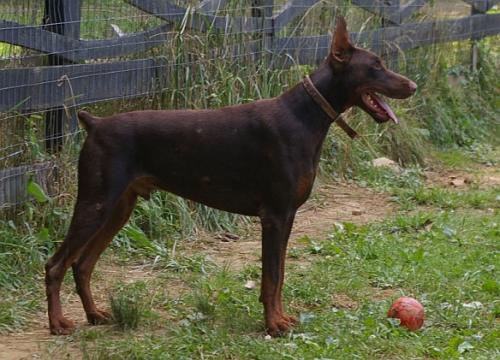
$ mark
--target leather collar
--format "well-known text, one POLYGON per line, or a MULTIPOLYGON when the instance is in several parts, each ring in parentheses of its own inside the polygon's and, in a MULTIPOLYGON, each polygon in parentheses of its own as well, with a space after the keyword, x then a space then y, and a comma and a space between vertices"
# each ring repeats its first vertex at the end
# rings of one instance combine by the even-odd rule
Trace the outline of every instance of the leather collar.
POLYGON ((303 80, 302 83, 306 91, 311 97, 321 108, 324 112, 331 120, 332 122, 336 124, 341 128, 353 139, 359 136, 357 132, 353 129, 343 120, 342 115, 336 112, 330 104, 323 96, 319 91, 314 85, 312 81, 308 75, 306 75, 303 80))

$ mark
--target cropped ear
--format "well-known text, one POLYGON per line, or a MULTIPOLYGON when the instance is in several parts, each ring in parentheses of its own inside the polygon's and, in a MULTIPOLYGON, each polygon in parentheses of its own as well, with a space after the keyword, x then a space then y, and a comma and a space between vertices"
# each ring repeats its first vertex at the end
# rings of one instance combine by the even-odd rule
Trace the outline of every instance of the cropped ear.
POLYGON ((334 61, 340 63, 347 63, 350 59, 352 52, 354 48, 350 42, 349 37, 349 33, 347 30, 347 25, 345 19, 341 16, 337 16, 336 27, 331 46, 331 55, 334 61))

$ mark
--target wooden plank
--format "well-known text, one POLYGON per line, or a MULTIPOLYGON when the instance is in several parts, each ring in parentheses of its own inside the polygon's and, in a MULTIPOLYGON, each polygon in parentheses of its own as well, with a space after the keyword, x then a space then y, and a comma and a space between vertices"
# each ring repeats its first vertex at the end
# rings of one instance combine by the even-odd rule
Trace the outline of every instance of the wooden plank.
POLYGON ((462 0, 465 2, 471 5, 476 11, 480 13, 484 13, 491 9, 492 7, 500 2, 500 0, 462 0))
MULTIPOLYGON (((165 64, 158 60, 144 59, 140 60, 105 64, 89 64, 81 65, 10 69, 0 70, 0 111, 7 111, 19 104, 18 110, 40 110, 63 105, 79 105, 114 98, 139 96, 149 92, 154 84, 158 71, 165 71, 165 64), (74 96, 67 97, 71 87, 74 96)), ((393 44, 404 50, 433 43, 467 39, 473 36, 482 37, 499 34, 500 14, 486 14, 453 20, 425 22, 416 24, 404 24, 398 27, 390 27, 360 34, 353 33, 351 37, 361 43, 365 43, 379 52, 385 44, 380 39, 393 44)), ((303 64, 315 62, 325 57, 330 43, 329 36, 276 38, 272 50, 277 55, 290 54, 303 64)))
MULTIPOLYGON (((499 34, 500 14, 483 14, 458 19, 405 24, 378 29, 371 32, 351 33, 351 38, 357 43, 368 47, 380 54, 388 45, 402 50, 406 50, 437 43, 465 40, 475 37, 481 38, 499 34)), ((287 55, 301 64, 309 64, 321 61, 327 54, 331 40, 328 35, 312 36, 281 38, 276 39, 273 51, 276 56, 282 56, 287 55)))
MULTIPOLYGON (((191 13, 192 9, 183 8, 173 4, 168 1, 146 0, 126 0, 124 1, 141 10, 164 20, 175 22, 180 22, 183 20, 187 13, 191 13)), ((208 15, 208 20, 210 23, 212 19, 208 15)))
POLYGON ((402 39, 393 39, 402 50, 411 49, 416 47, 445 42, 464 40, 474 37, 481 38, 493 35, 500 33, 500 29, 498 25, 500 22, 500 14, 489 14, 485 15, 479 15, 457 19, 440 21, 427 22, 419 24, 405 24, 402 30, 402 39))
POLYGON ((400 9, 398 0, 352 0, 352 4, 356 5, 370 12, 382 17, 386 20, 394 24, 399 24, 401 21, 399 14, 400 9))
MULTIPOLYGON (((262 20, 258 18, 248 17, 227 17, 210 15, 195 11, 197 9, 183 8, 175 5, 165 0, 125 0, 126 2, 143 11, 162 19, 170 22, 183 23, 188 28, 200 31, 206 31, 213 28, 226 32, 258 32, 262 27, 262 20), (188 21, 184 22, 187 16, 188 21)), ((272 18, 266 18, 264 21, 264 28, 272 28, 272 18)))
POLYGON ((402 21, 407 18, 414 14, 417 11, 423 7, 429 0, 413 0, 408 3, 400 7, 400 21, 402 21))
MULTIPOLYGON (((37 26, 25 26, 12 21, 0 20, 0 41, 15 45, 16 45, 46 53, 51 53, 64 54, 69 49, 77 49, 79 45, 78 41, 43 29, 37 26)), ((76 59, 69 57, 68 60, 76 60, 76 59)))
POLYGON ((72 39, 66 36, 47 31, 39 27, 22 25, 11 21, 0 20, 0 41, 50 54, 55 54, 67 60, 75 62, 84 60, 122 56, 138 52, 142 52, 159 45, 166 41, 169 37, 167 33, 172 27, 169 23, 144 32, 135 33, 114 39, 98 40, 84 40, 72 39))
POLYGON ((172 36, 168 33, 172 28, 172 24, 164 24, 153 29, 146 31, 137 33, 129 34, 119 38, 103 40, 81 40, 80 45, 75 52, 75 57, 80 60, 87 59, 109 58, 122 56, 134 53, 143 52, 160 45, 169 40, 172 36))
POLYGON ((283 6, 278 14, 274 16, 274 27, 276 32, 280 31, 284 27, 289 23, 299 16, 306 12, 310 8, 321 0, 290 0, 283 6))
MULTIPOLYGON (((26 68, 0 69, 0 112, 21 112, 44 110, 64 105, 68 107, 74 107, 110 99, 130 98, 148 95, 156 91, 160 81, 168 73, 169 65, 165 59, 141 59, 121 62, 26 68)), ((247 57, 257 60, 260 41, 253 41, 211 51, 210 58, 247 57)))
POLYGON ((203 0, 198 7, 198 9, 205 13, 212 14, 216 13, 224 8, 228 1, 229 0, 203 0))
POLYGON ((160 73, 167 71, 164 60, 158 59, 142 59, 130 61, 95 64, 87 64, 28 68, 6 69, 0 70, 0 111, 6 112, 14 108, 18 111, 27 111, 42 110, 62 106, 77 106, 109 99, 129 98, 143 95, 153 92, 155 85, 160 73))
POLYGON ((30 197, 27 192, 28 181, 32 179, 41 186, 44 191, 48 194, 55 194, 57 190, 54 187, 54 180, 57 170, 55 163, 49 162, 41 163, 32 165, 25 165, 4 169, 0 169, 0 209, 17 205, 29 200, 30 197))
POLYGON ((312 64, 317 63, 326 57, 330 48, 331 38, 329 35, 322 35, 320 36, 307 36, 297 37, 279 38, 275 39, 273 52, 275 56, 273 63, 273 65, 277 67, 289 65, 296 63, 303 64, 312 64), (282 57, 286 55, 281 61, 275 58, 278 57, 282 57))
POLYGON ((257 62, 262 56, 262 39, 247 41, 223 47, 224 48, 217 48, 211 49, 209 55, 209 59, 226 59, 230 58, 236 61, 242 60, 246 61, 257 62))

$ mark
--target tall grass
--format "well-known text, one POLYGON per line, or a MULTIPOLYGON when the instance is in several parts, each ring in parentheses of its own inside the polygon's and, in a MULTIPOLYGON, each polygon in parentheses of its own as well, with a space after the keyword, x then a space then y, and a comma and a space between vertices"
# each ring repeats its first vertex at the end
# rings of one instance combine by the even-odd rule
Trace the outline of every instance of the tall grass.
POLYGON ((422 83, 426 84, 417 98, 418 111, 415 115, 424 123, 424 127, 428 132, 427 137, 429 141, 440 147, 469 146, 476 142, 484 140, 493 140, 499 135, 498 108, 498 65, 499 55, 490 45, 490 41, 486 40, 481 43, 481 66, 478 72, 471 71, 468 62, 469 51, 459 50, 468 43, 453 43, 440 46, 439 50, 425 52, 421 50, 416 51, 420 59, 414 68, 422 83))

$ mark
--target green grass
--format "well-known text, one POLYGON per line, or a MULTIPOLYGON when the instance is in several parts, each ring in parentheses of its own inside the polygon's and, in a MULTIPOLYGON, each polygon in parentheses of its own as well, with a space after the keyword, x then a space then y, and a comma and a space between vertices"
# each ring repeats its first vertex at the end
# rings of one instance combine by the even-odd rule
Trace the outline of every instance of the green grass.
MULTIPOLYGON (((301 323, 292 332, 279 339, 266 340, 263 335, 262 311, 258 299, 258 290, 246 290, 243 285, 248 276, 248 269, 238 272, 213 266, 203 273, 189 271, 178 274, 189 288, 186 292, 152 304, 152 311, 169 311, 168 319, 130 333, 101 331, 97 337, 89 341, 85 330, 75 337, 88 340, 81 344, 85 359, 165 359, 169 358, 240 359, 282 359, 345 358, 381 359, 460 358, 491 359, 498 356, 499 331, 498 326, 500 285, 494 269, 498 262, 499 218, 497 210, 494 216, 473 212, 462 215, 449 211, 431 211, 396 216, 381 223, 362 226, 347 224, 332 230, 328 237, 315 240, 315 244, 298 248, 293 251, 311 262, 306 266, 291 263, 288 268, 285 296, 290 312, 300 315, 301 323), (427 317, 425 327, 418 332, 408 332, 386 318, 386 312, 392 300, 401 295, 414 296, 424 304, 427 317), (339 297, 349 300, 349 306, 337 301, 339 297)), ((150 284, 149 291, 156 294, 166 287, 160 283, 150 284)))
POLYGON ((466 190, 456 191, 439 187, 434 187, 428 188, 422 186, 412 189, 401 189, 394 191, 397 195, 397 200, 404 208, 413 208, 420 205, 434 206, 443 209, 472 208, 479 209, 498 208, 500 204, 500 187, 495 187, 485 190, 466 190))
POLYGON ((52 239, 62 236, 67 220, 67 213, 56 210, 50 212, 46 209, 52 205, 39 205, 51 216, 40 216, 36 213, 35 206, 27 206, 23 222, 16 224, 12 221, 0 221, 0 299, 2 299, 0 306, 0 332, 18 330, 24 326, 28 315, 38 309, 43 298, 43 289, 38 285, 43 283, 42 270, 48 255, 54 251, 56 245, 52 239))
POLYGON ((466 149, 456 148, 451 148, 444 151, 438 151, 432 152, 432 156, 442 162, 442 164, 450 168, 473 169, 479 163, 491 166, 497 165, 500 154, 498 148, 495 148, 491 143, 485 142, 487 143, 476 143, 472 146, 466 149))

